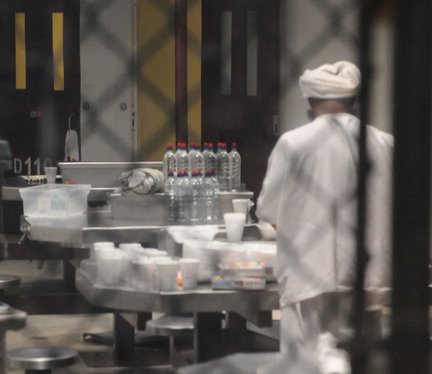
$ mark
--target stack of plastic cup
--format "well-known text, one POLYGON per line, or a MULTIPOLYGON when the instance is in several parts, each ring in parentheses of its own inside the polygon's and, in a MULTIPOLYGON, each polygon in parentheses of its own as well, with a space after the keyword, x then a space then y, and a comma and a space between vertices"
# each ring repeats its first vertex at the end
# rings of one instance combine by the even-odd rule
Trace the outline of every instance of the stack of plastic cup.
POLYGON ((156 266, 156 270, 157 286, 158 291, 174 291, 178 290, 177 277, 179 269, 179 265, 178 261, 174 260, 159 260, 154 261, 156 266))
POLYGON ((246 215, 243 213, 224 213, 224 220, 226 228, 227 236, 227 240, 230 242, 237 242, 241 241, 245 223, 246 215))
POLYGON ((179 260, 179 269, 180 269, 183 288, 184 290, 188 290, 193 289, 197 287, 198 279, 198 273, 200 261, 198 259, 190 258, 184 258, 179 260))

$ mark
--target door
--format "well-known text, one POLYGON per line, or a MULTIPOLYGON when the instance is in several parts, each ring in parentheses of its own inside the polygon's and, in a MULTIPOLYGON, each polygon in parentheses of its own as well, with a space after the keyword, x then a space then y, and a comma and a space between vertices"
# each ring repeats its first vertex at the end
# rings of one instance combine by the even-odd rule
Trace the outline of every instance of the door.
POLYGON ((115 0, 105 1, 81 0, 81 130, 82 136, 81 140, 82 156, 82 161, 132 161, 135 157, 135 129, 134 125, 135 101, 135 2, 131 0, 115 0))
POLYGON ((23 175, 42 174, 44 165, 49 165, 64 159, 64 143, 70 114, 74 115, 72 126, 79 122, 80 71, 79 64, 79 2, 75 0, 3 0, 0 5, 0 137, 9 141, 13 158, 13 174, 23 175))
POLYGON ((242 159, 242 182, 257 196, 260 190, 266 167, 268 157, 275 143, 277 132, 279 85, 279 0, 203 0, 202 63, 202 133, 203 141, 212 141, 237 142, 242 159))

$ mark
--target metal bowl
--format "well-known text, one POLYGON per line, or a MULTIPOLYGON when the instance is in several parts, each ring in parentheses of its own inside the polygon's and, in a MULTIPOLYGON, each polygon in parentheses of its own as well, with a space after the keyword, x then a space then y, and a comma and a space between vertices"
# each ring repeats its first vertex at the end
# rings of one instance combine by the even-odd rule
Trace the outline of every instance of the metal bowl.
POLYGON ((44 370, 72 365, 76 362, 78 355, 76 351, 67 348, 45 347, 40 348, 36 347, 32 348, 25 348, 15 349, 8 352, 8 359, 12 368, 18 368, 38 370, 44 370))

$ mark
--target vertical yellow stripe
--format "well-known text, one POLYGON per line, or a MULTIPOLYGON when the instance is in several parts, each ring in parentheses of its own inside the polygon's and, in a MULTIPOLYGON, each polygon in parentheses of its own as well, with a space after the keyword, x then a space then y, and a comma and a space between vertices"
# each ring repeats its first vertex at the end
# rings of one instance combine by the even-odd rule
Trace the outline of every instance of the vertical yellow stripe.
POLYGON ((202 28, 201 16, 202 12, 202 6, 201 1, 196 1, 192 2, 188 1, 188 14, 187 18, 188 28, 188 49, 187 53, 188 69, 187 76, 188 74, 188 136, 189 142, 201 142, 201 50, 202 28))
POLYGON ((64 90, 64 67, 63 44, 63 13, 56 12, 52 14, 52 25, 53 47, 53 56, 54 90, 56 91, 60 91, 64 90))
POLYGON ((16 72, 16 89, 26 89, 26 60, 25 37, 25 13, 15 13, 15 54, 16 62, 15 60, 16 72))

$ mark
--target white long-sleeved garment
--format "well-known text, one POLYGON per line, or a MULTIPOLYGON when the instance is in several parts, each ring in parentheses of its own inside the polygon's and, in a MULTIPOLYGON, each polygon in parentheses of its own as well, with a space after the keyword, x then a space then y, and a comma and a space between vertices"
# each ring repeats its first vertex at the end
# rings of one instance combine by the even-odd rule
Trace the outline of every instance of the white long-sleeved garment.
MULTIPOLYGON (((279 285, 281 308, 326 292, 335 291, 342 287, 351 285, 355 272, 356 234, 356 206, 359 120, 355 116, 346 113, 320 116, 310 123, 281 135, 270 157, 267 172, 257 204, 257 215, 260 219, 277 225, 277 264, 275 270, 279 285)), ((366 287, 371 288, 389 287, 390 207, 393 136, 368 125, 368 152, 371 165, 368 182, 368 207, 366 244, 370 257, 367 272, 366 287)))

